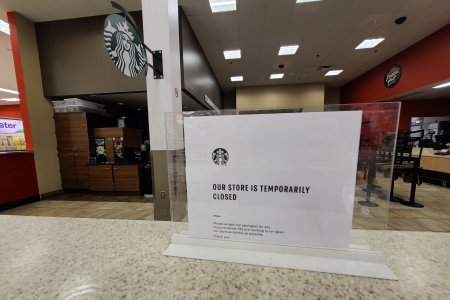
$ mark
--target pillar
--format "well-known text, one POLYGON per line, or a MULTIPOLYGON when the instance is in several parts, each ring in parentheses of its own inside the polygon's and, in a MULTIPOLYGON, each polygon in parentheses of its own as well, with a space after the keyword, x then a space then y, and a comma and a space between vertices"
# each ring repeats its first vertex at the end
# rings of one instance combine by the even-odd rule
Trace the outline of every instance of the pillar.
MULTIPOLYGON (((155 220, 170 220, 170 210, 169 187, 167 158, 174 149, 168 149, 166 142, 166 136, 165 117, 167 112, 182 112, 181 93, 181 75, 180 56, 178 14, 178 0, 157 0, 147 1, 143 0, 142 5, 144 40, 147 46, 153 50, 162 50, 163 56, 164 79, 153 79, 153 70, 150 69, 146 79, 151 152, 154 202, 154 214, 155 220)), ((151 54, 149 60, 152 61, 151 54)))

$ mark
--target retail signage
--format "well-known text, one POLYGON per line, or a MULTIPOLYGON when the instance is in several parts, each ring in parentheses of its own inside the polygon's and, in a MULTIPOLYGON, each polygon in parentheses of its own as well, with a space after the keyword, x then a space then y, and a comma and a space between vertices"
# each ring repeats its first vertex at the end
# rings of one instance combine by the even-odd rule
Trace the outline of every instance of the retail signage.
POLYGON ((117 2, 111 1, 112 7, 120 11, 123 15, 123 17, 119 15, 115 14, 108 15, 104 23, 104 40, 106 44, 107 51, 113 62, 120 71, 127 76, 132 77, 137 77, 143 68, 145 71, 145 75, 147 75, 147 67, 151 67, 154 71, 154 79, 163 79, 163 56, 161 50, 152 51, 143 41, 143 36, 129 12, 117 2), (153 59, 153 65, 149 63, 146 51, 149 51, 153 59))
POLYGON ((386 88, 392 88, 397 85, 400 80, 402 72, 402 69, 400 65, 398 64, 393 64, 395 65, 390 66, 386 72, 386 73, 384 77, 384 84, 386 88))
POLYGON ((341 248, 348 248, 351 233, 357 163, 362 115, 361 111, 269 114, 185 117, 184 122, 186 161, 186 177, 190 236, 227 240, 241 240, 288 245, 341 248))
POLYGON ((26 148, 24 132, 23 124, 21 119, 0 118, 0 151, 17 150, 25 150, 26 148))
POLYGON ((137 77, 146 64, 147 60, 145 50, 142 44, 142 42, 130 23, 122 16, 116 14, 112 14, 106 17, 104 24, 104 36, 107 52, 118 69, 127 76, 132 77, 137 77))

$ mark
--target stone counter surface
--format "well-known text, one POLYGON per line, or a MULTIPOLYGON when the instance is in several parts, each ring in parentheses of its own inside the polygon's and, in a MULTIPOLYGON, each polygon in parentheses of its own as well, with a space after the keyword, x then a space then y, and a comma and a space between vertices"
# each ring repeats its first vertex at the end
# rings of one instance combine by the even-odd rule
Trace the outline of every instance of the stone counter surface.
MULTIPOLYGON (((0 215, 0 299, 195 299, 396 299, 450 299, 450 233, 387 231, 386 250, 387 264, 400 279, 393 281, 314 272, 168 257, 161 254, 169 246, 171 234, 185 230, 186 224, 166 222, 121 220, 32 217, 0 215)), ((364 240, 365 231, 353 230, 354 238, 364 240)))

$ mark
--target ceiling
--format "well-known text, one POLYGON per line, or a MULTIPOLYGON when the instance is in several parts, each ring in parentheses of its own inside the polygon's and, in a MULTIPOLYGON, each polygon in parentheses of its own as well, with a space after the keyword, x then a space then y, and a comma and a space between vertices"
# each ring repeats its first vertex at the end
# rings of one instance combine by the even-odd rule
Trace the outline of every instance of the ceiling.
MULTIPOLYGON (((446 25, 450 22, 450 1, 438 0, 326 0, 320 2, 301 4, 296 4, 294 0, 237 0, 237 11, 212 14, 208 0, 179 0, 222 88, 227 92, 243 86, 323 82, 330 87, 341 86, 364 73, 446 25), (365 50, 353 50, 363 39, 380 36, 387 38, 377 48, 365 50), (279 45, 299 43, 300 47, 296 55, 290 56, 277 56, 279 45), (242 49, 242 58, 238 60, 224 60, 223 50, 242 49), (339 76, 324 77, 326 70, 319 67, 325 65, 344 70, 339 76), (269 80, 270 73, 285 73, 284 79, 269 80), (393 20, 402 16, 409 17, 403 25, 396 25, 393 20), (245 80, 241 82, 231 82, 229 76, 243 75, 245 80), (284 65, 283 69, 278 68, 280 64, 284 65)), ((108 1, 76 0, 0 0, 0 19, 6 20, 6 11, 13 10, 36 22, 100 15, 115 12, 108 1)), ((0 86, 17 90, 15 78, 8 36, 0 32, 0 86)), ((117 0, 130 11, 141 9, 141 0, 117 0)), ((145 94, 132 96, 130 102, 145 100, 145 94)), ((439 97, 448 97, 450 93, 446 88, 439 97)), ((114 96, 114 101, 125 95, 114 96)))
POLYGON ((208 0, 179 0, 222 87, 227 90, 242 86, 323 82, 328 86, 340 86, 348 82, 446 25, 450 22, 450 1, 433 0, 330 0, 301 4, 296 4, 294 0, 237 0, 237 11, 212 14, 208 0), (353 50, 364 38, 384 37, 387 39, 374 49, 360 50, 353 50), (278 56, 279 46, 298 43, 300 47, 296 55, 290 56, 278 56), (241 49, 243 59, 235 60, 224 60, 223 50, 241 49), (321 65, 331 65, 333 69, 344 69, 340 76, 323 77, 327 70, 317 70, 321 65), (270 73, 285 73, 284 79, 269 80, 270 73), (229 76, 244 75, 244 82, 231 82, 229 76), (394 24, 394 19, 407 15, 407 21, 401 25, 394 24), (279 68, 279 64, 285 64, 284 70, 279 68))

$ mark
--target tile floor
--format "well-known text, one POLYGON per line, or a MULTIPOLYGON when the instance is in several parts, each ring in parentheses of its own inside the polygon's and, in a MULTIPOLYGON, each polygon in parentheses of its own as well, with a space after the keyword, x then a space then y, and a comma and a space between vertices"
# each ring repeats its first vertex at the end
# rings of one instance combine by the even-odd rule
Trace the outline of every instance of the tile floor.
POLYGON ((145 220, 153 220, 153 206, 152 199, 139 196, 104 196, 85 194, 63 194, 47 200, 43 200, 16 208, 1 212, 0 214, 13 215, 36 216, 61 217, 95 218, 116 219, 145 220))
MULTIPOLYGON (((393 202, 386 201, 388 195, 386 187, 382 193, 373 193, 370 200, 380 205, 374 208, 361 205, 357 202, 366 198, 366 192, 357 188, 353 222, 353 227, 361 229, 383 229, 386 225, 384 221, 386 213, 389 212, 389 217, 386 229, 393 230, 402 230, 450 232, 450 188, 425 183, 417 187, 416 202, 424 204, 425 208, 412 208, 393 202)), ((64 194, 52 198, 48 200, 44 200, 2 212, 0 214, 35 216, 66 217, 95 218, 142 220, 153 220, 153 206, 152 199, 139 196, 112 196, 85 194, 64 194)), ((410 183, 404 183, 400 177, 395 183, 395 195, 404 198, 409 198, 410 183)), ((388 185, 388 180, 378 175, 376 183, 382 187, 388 185)))

